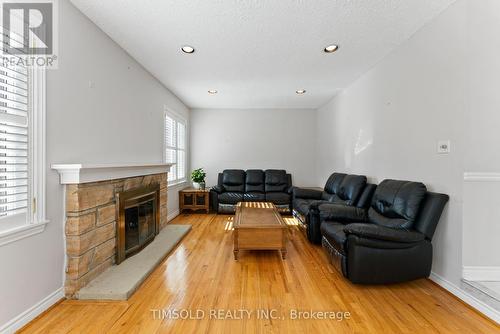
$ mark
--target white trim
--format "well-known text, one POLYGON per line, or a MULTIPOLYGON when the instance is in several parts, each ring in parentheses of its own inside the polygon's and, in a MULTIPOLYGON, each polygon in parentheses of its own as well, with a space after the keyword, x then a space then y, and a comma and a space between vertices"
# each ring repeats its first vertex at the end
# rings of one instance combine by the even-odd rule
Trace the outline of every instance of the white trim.
POLYGON ((184 122, 186 125, 187 121, 188 120, 179 113, 166 105, 164 105, 164 116, 168 114, 171 118, 173 118, 178 121, 184 122))
POLYGON ((0 333, 8 334, 13 333, 21 328, 27 324, 61 299, 64 298, 63 288, 61 287, 28 309, 9 321, 5 324, 0 327, 0 333))
POLYGON ((471 182, 500 182, 500 173, 494 172, 465 172, 464 175, 464 181, 471 182))
POLYGON ((500 267, 496 266, 463 266, 463 278, 469 281, 500 281, 500 267))
POLYGON ((178 209, 173 210, 172 212, 168 213, 167 218, 167 222, 169 222, 175 218, 180 214, 180 210, 178 209))
POLYGON ((169 172, 170 168, 173 164, 162 163, 156 164, 122 164, 118 165, 100 164, 53 164, 50 168, 57 170, 60 175, 60 184, 76 184, 101 181, 139 176, 163 173, 169 172))
MULTIPOLYGON (((64 260, 62 270, 62 278, 63 286, 65 285, 68 268, 67 244, 67 238, 66 233, 62 233, 63 237, 63 248, 64 260)), ((63 186, 62 207, 63 209, 61 213, 61 220, 63 223, 63 231, 65 230, 66 222, 66 203, 67 187, 63 186)))
POLYGON ((48 221, 44 221, 39 223, 33 224, 26 224, 7 230, 2 230, 0 233, 0 246, 2 246, 21 239, 37 234, 41 233, 43 232, 48 221))
POLYGON ((185 180, 184 181, 176 183, 170 184, 168 184, 168 190, 183 188, 183 189, 189 187, 190 185, 190 183, 185 180))
POLYGON ((500 324, 500 311, 496 310, 462 289, 432 271, 429 279, 448 291, 472 307, 485 315, 492 320, 500 324))
MULTIPOLYGON (((163 161, 167 161, 166 153, 167 149, 171 149, 176 151, 176 159, 178 159, 177 155, 179 151, 183 151, 185 156, 184 166, 185 170, 184 173, 185 177, 181 179, 177 179, 177 175, 175 175, 176 179, 168 182, 168 186, 173 186, 187 182, 188 178, 189 164, 189 123, 188 119, 166 105, 164 105, 163 120, 163 157, 163 161), (177 145, 177 137, 176 140, 176 147, 168 146, 166 143, 166 131, 165 124, 167 116, 173 119, 177 123, 182 123, 185 128, 185 137, 184 139, 185 145, 184 149, 179 149, 177 145)), ((177 128, 176 133, 177 135, 177 128)))
POLYGON ((46 217, 46 69, 33 69, 33 80, 32 87, 33 91, 32 96, 33 116, 32 129, 31 133, 33 138, 32 143, 32 174, 33 174, 31 187, 32 187, 30 203, 27 204, 32 214, 31 218, 32 222, 36 224, 40 222, 47 222, 46 217), (32 199, 36 199, 36 205, 35 212, 32 212, 33 208, 32 199))
POLYGON ((182 186, 186 186, 187 188, 188 183, 186 178, 183 179, 172 181, 172 183, 168 183, 169 188, 173 188, 182 186))

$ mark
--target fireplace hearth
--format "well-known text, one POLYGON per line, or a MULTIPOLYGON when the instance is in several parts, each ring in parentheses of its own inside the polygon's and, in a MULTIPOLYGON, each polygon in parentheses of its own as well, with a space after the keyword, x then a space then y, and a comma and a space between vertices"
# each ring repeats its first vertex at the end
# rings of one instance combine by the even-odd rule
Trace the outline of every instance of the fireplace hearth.
POLYGON ((117 194, 117 215, 118 219, 117 226, 117 241, 116 264, 120 263, 128 257, 137 253, 153 240, 159 232, 159 222, 160 218, 159 205, 159 198, 160 186, 157 184, 141 187, 121 192, 117 194))

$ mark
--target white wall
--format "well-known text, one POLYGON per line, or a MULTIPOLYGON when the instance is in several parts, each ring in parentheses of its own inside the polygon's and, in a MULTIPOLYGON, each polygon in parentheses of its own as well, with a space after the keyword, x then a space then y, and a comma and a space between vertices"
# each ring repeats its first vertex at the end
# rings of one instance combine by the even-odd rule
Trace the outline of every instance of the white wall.
MULTIPOLYGON (((496 267, 496 272, 500 273, 500 183, 498 178, 500 171, 500 156, 499 152, 500 134, 500 63, 498 55, 500 54, 500 2, 495 0, 484 0, 480 1, 467 1, 467 55, 470 60, 467 64, 468 75, 466 124, 465 171, 470 173, 496 173, 498 177, 478 182, 474 181, 464 182, 464 266, 496 267)), ((498 274, 496 280, 500 280, 498 274)))
MULTIPOLYGON (((50 164, 75 162, 92 163, 161 162, 163 158, 163 109, 165 105, 188 117, 189 111, 180 101, 67 1, 60 1, 59 32, 59 44, 60 48, 59 69, 47 71, 47 218, 51 221, 43 233, 0 247, 1 274, 0 279, 0 326, 34 305, 63 286, 64 249, 63 236, 63 187, 58 183, 58 174, 50 169, 50 164), (93 87, 89 88, 89 81, 93 81, 93 87)), ((177 193, 169 194, 170 199, 177 199, 177 193)))
POLYGON ((433 241, 434 247, 433 272, 458 286, 461 278, 462 252, 462 186, 463 174, 465 99, 466 87, 465 48, 469 46, 464 42, 465 26, 465 2, 460 0, 423 28, 392 53, 318 111, 318 172, 317 185, 321 184, 327 175, 334 171, 343 171, 368 175, 373 182, 379 182, 386 178, 406 179, 424 182, 430 190, 449 194, 451 198, 440 222, 433 241), (442 139, 451 139, 452 152, 447 155, 437 155, 437 142, 442 139))
POLYGON ((225 169, 235 168, 240 169, 268 169, 272 168, 285 169, 292 174, 293 185, 310 186, 315 183, 315 128, 316 110, 291 109, 283 110, 259 109, 194 109, 191 113, 191 167, 196 168, 203 167, 207 173, 207 185, 215 185, 217 181, 217 174, 225 169))

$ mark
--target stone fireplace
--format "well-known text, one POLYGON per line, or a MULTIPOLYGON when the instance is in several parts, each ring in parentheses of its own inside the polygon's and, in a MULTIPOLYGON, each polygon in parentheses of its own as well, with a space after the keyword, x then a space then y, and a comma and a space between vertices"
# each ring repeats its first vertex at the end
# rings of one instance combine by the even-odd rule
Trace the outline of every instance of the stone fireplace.
POLYGON ((65 184, 66 219, 65 226, 67 263, 66 268, 65 293, 68 298, 74 297, 75 293, 108 268, 119 263, 148 245, 167 223, 167 173, 169 165, 160 164, 147 167, 139 166, 109 167, 99 166, 81 167, 78 177, 65 173, 63 167, 76 165, 54 165, 61 175, 61 183, 65 184), (111 173, 110 169, 114 169, 117 173, 111 173), (141 173, 146 175, 135 176, 141 173))

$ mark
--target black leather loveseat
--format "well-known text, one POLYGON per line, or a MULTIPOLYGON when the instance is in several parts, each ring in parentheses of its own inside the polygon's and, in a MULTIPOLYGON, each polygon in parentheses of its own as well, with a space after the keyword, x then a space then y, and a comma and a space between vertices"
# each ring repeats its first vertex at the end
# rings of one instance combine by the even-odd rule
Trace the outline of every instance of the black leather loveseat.
POLYGON ((217 186, 213 187, 210 192, 212 206, 213 210, 219 213, 234 213, 237 203, 242 201, 251 202, 273 202, 280 212, 289 212, 291 209, 291 200, 292 186, 291 175, 282 170, 269 169, 264 171, 255 169, 245 171, 236 169, 229 169, 219 173, 217 186))
POLYGON ((432 246, 431 241, 442 212, 449 198, 448 195, 428 192, 424 184, 416 182, 391 180, 385 180, 378 185, 368 210, 353 207, 341 206, 334 204, 323 204, 319 205, 321 224, 322 243, 332 259, 333 264, 346 277, 354 283, 373 284, 393 283, 428 277, 431 271, 432 259, 432 246))
POLYGON ((360 175, 350 175, 342 173, 333 173, 328 179, 322 191, 313 189, 303 188, 293 188, 293 207, 292 214, 305 226, 307 236, 310 242, 320 244, 321 240, 319 211, 318 209, 319 205, 327 203, 333 203, 341 205, 363 208, 368 208, 374 191, 376 186, 372 184, 367 184, 367 180, 366 176, 360 175))

